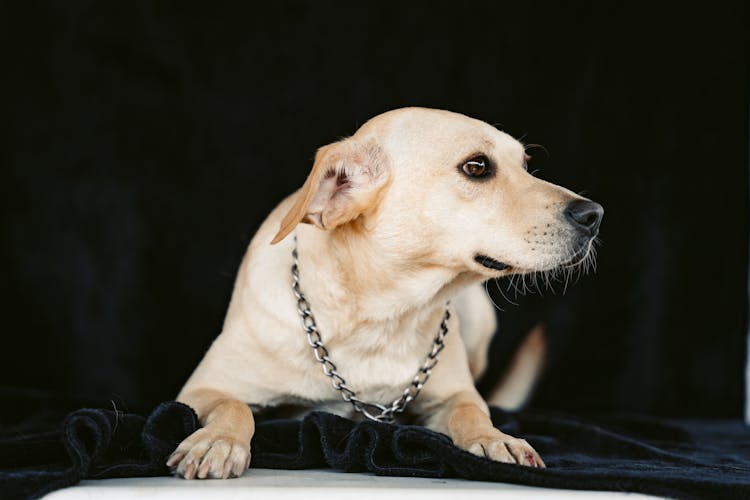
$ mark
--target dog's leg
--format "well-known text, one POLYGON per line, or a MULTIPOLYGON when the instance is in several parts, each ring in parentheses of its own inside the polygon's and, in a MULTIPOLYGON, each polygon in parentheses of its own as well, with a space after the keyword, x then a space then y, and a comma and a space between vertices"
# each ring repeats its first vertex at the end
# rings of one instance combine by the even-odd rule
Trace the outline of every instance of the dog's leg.
POLYGON ((476 455, 498 461, 536 467, 544 467, 544 462, 532 447, 524 440, 505 434, 494 427, 490 418, 487 404, 474 387, 468 363, 465 347, 459 332, 459 322, 452 316, 448 328, 454 333, 445 337, 445 347, 440 356, 440 361, 435 367, 428 384, 425 385, 423 392, 414 402, 413 411, 428 428, 448 435, 453 441, 455 445, 476 455))
POLYGON ((190 406, 196 411, 202 427, 184 440, 168 459, 167 464, 175 473, 187 479, 200 478, 220 478, 239 477, 249 467, 250 457, 250 442, 255 430, 253 414, 247 405, 223 392, 212 389, 191 389, 179 395, 178 400, 190 406))
POLYGON ((451 437, 455 445, 476 455, 488 458, 497 461, 535 467, 546 467, 538 453, 523 439, 519 439, 503 433, 494 427, 489 417, 488 407, 479 394, 474 390, 466 390, 455 395, 441 405, 425 422, 426 426, 451 437))

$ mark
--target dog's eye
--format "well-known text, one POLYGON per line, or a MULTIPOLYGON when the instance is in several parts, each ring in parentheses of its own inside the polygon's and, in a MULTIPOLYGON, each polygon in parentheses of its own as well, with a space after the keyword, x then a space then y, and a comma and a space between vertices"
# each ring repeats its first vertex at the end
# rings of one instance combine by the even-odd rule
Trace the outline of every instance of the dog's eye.
POLYGON ((480 178, 490 174, 489 160, 484 156, 478 156, 466 162, 461 167, 463 172, 468 176, 474 178, 480 178))

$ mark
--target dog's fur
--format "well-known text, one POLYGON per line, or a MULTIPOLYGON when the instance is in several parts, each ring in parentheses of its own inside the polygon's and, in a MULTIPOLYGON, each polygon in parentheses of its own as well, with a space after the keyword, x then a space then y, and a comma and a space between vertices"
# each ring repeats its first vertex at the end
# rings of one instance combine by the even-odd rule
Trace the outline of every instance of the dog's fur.
POLYGON ((317 364, 301 326, 290 275, 294 237, 298 240, 300 281, 330 355, 349 386, 365 401, 388 403, 399 397, 425 358, 439 327, 447 300, 452 300, 446 347, 421 394, 408 407, 408 413, 428 428, 447 434, 461 448, 497 461, 543 467, 543 461, 525 441, 507 435, 492 427, 487 405, 474 388, 474 382, 484 369, 489 340, 495 329, 495 313, 480 283, 496 277, 554 269, 588 253, 592 238, 582 239, 562 214, 568 202, 582 198, 567 190, 535 178, 525 171, 526 152, 519 142, 484 122, 446 111, 407 107, 368 120, 353 136, 319 149, 305 186, 282 202, 270 215, 254 237, 241 264, 223 330, 177 397, 195 410, 203 427, 182 442, 167 462, 177 474, 186 478, 240 476, 250 463, 250 442, 254 432, 254 412, 288 403, 348 415, 351 410, 317 364), (475 180, 462 173, 461 165, 480 154, 492 161, 492 175, 475 180), (502 272, 483 266, 474 259, 480 253, 508 265, 502 272))

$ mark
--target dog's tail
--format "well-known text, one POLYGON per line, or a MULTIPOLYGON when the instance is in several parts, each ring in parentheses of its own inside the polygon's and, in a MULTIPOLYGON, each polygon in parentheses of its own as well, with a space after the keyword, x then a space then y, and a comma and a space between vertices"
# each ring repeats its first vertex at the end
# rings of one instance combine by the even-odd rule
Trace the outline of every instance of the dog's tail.
POLYGON ((514 355, 506 372, 487 397, 487 401, 490 406, 498 406, 507 410, 516 410, 523 406, 529 397, 542 372, 546 356, 546 339, 543 324, 537 324, 530 331, 522 342, 514 355))

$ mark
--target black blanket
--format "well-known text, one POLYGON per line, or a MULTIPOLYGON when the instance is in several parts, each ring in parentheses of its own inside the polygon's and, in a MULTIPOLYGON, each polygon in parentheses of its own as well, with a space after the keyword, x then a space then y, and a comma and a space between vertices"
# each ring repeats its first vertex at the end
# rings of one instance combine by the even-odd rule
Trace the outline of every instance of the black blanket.
MULTIPOLYGON (((536 469, 497 463, 473 456, 453 446, 447 437, 416 426, 397 426, 366 421, 358 423, 326 413, 313 412, 301 420, 272 420, 259 423, 253 441, 253 467, 295 469, 330 467, 345 472, 371 472, 377 475, 437 477, 455 477, 557 488, 632 491, 681 498, 750 498, 750 430, 739 421, 679 421, 630 416, 586 418, 528 412, 513 414, 493 409, 493 422, 505 432, 528 439, 546 461, 548 469, 536 469)), ((54 416, 40 411, 11 425, 7 420, 0 431, 0 490, 3 498, 35 498, 54 490, 75 484, 82 479, 169 475, 164 462, 180 441, 199 426, 193 410, 177 402, 164 402, 146 417, 113 409, 79 409, 68 414, 62 425, 54 422, 54 416)))

